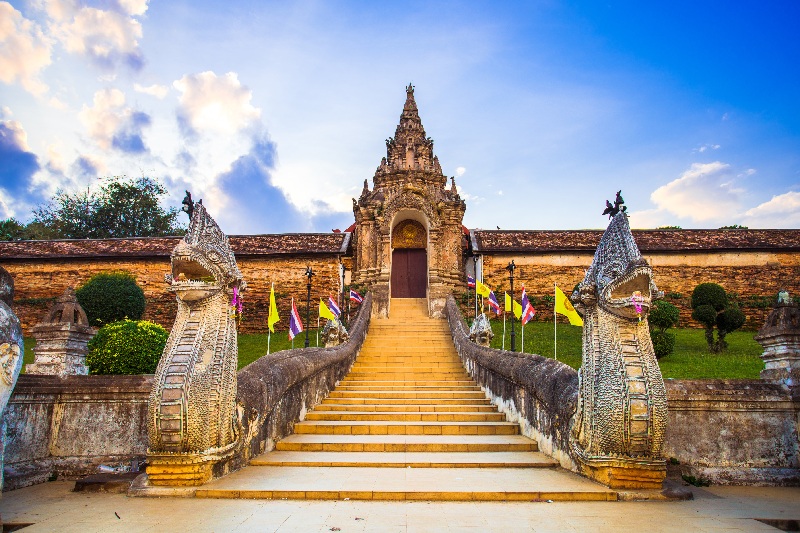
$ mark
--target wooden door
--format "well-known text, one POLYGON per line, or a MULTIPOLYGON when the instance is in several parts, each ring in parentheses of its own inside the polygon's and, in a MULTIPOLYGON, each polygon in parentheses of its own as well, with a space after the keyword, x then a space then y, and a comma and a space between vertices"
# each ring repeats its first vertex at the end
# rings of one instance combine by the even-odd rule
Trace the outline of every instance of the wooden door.
POLYGON ((395 249, 392 253, 391 296, 395 298, 425 298, 427 286, 427 255, 425 249, 410 249, 395 249))

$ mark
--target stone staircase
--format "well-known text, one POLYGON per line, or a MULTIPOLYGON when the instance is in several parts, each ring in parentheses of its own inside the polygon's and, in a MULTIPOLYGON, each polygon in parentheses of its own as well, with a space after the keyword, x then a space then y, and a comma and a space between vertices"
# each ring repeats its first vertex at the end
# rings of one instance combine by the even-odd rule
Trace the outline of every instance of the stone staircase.
POLYGON ((369 333, 350 373, 322 403, 306 414, 305 420, 296 424, 293 434, 278 442, 275 449, 251 461, 251 466, 198 488, 195 496, 210 498, 249 498, 496 501, 501 500, 617 500, 617 493, 559 468, 556 462, 538 451, 536 442, 519 434, 519 424, 508 422, 466 373, 455 350, 446 321, 428 318, 424 299, 392 299, 390 320, 372 320, 369 333))

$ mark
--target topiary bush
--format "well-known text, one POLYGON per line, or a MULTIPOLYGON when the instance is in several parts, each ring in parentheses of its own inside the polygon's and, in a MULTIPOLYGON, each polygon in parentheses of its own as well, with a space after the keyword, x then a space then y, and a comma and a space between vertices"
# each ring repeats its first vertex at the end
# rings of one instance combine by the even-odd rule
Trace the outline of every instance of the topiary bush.
POLYGON ((168 338, 169 334, 164 328, 157 324, 147 321, 126 320, 104 325, 95 336, 89 341, 87 358, 86 362, 91 374, 108 374, 125 375, 148 374, 154 373, 168 338))
POLYGON ((736 304, 730 300, 723 287, 714 283, 701 283, 694 290, 691 297, 692 317, 705 326, 705 335, 709 350, 713 353, 724 351, 728 346, 724 336, 741 327, 745 321, 745 316, 736 304), (714 339, 714 330, 716 326, 718 338, 714 339))
POLYGON ((661 300, 657 300, 653 304, 648 317, 648 321, 650 326, 650 334, 657 360, 674 352, 675 338, 674 334, 667 332, 667 329, 678 325, 680 312, 679 308, 672 304, 661 300))
POLYGON ((103 273, 95 275, 76 291, 77 298, 87 315, 90 324, 99 327, 124 319, 139 320, 144 313, 145 305, 145 299, 143 291, 137 284, 133 276, 123 272, 103 273))

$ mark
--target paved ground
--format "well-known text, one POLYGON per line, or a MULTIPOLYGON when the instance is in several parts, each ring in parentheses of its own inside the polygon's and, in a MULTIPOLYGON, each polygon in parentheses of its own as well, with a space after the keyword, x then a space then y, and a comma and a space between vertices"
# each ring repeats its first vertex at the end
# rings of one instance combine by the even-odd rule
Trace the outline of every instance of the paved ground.
POLYGON ((620 502, 488 503, 249 500, 228 500, 132 498, 119 494, 70 493, 75 482, 56 481, 5 493, 0 501, 0 513, 5 523, 34 523, 22 531, 95 532, 105 531, 280 532, 355 532, 370 531, 393 532, 485 532, 490 531, 581 532, 698 531, 702 532, 779 531, 753 518, 800 520, 800 488, 713 487, 695 490, 696 500, 684 502, 620 502))

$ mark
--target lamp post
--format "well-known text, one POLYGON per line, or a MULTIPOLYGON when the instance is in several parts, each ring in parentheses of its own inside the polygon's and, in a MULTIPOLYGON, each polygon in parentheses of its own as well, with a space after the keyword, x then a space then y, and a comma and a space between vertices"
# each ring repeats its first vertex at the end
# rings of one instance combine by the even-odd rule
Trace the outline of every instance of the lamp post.
POLYGON ((474 292, 475 302, 473 307, 474 309, 475 316, 477 319, 477 283, 478 277, 477 268, 478 256, 474 254, 473 259, 473 274, 475 282, 474 292))
POLYGON ((515 325, 514 327, 515 318, 513 309, 514 295, 513 285, 514 279, 514 271, 516 267, 513 259, 506 268, 510 273, 510 290, 512 303, 511 322, 511 352, 517 351, 515 349, 515 325))
POLYGON ((310 308, 311 288, 312 278, 315 274, 310 266, 307 266, 305 274, 307 278, 307 307, 306 320, 304 348, 309 348, 309 335, 308 330, 310 326, 310 308))

